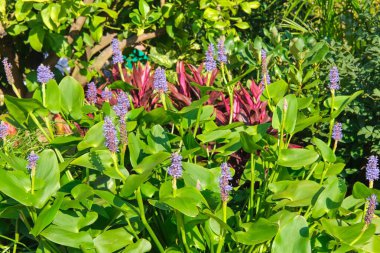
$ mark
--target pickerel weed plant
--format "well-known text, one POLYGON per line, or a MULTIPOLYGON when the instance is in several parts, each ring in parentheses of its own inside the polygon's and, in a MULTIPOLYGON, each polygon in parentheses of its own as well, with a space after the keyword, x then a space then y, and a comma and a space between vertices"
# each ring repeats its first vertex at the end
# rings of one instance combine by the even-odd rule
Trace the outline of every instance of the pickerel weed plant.
POLYGON ((366 172, 368 186, 358 181, 349 189, 345 179, 345 161, 339 155, 339 143, 345 134, 338 117, 361 92, 353 94, 341 94, 339 90, 338 65, 332 69, 328 83, 321 84, 320 89, 330 90, 330 98, 306 95, 294 91, 286 81, 271 76, 270 52, 258 50, 254 53, 261 54, 261 69, 254 66, 247 66, 245 72, 235 78, 220 38, 216 50, 210 45, 204 62, 198 67, 179 61, 176 72, 177 81, 169 84, 165 69, 155 66, 137 64, 131 70, 125 69, 117 40, 113 41, 113 75, 108 81, 94 80, 84 88, 70 75, 58 81, 46 70, 39 72, 40 87, 35 90, 32 98, 5 96, 6 114, 1 115, 0 132, 0 246, 4 252, 245 252, 303 253, 312 252, 379 252, 380 247, 378 211, 376 207, 380 191, 375 188, 373 182, 379 178, 378 157, 369 156, 366 172), (11 126, 17 128, 16 133, 10 134, 11 126), (255 70, 260 74, 255 77, 251 72, 255 70))

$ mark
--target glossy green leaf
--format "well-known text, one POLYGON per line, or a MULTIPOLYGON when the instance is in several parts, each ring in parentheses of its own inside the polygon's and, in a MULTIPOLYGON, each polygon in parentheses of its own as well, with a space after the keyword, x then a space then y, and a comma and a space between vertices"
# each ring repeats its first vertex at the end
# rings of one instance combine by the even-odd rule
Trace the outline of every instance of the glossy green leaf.
POLYGON ((105 145, 104 144, 105 138, 103 132, 103 121, 96 124, 89 129, 86 134, 82 141, 78 144, 78 149, 79 151, 83 150, 87 148, 94 148, 105 145))
POLYGON ((254 245, 266 242, 270 240, 276 235, 279 228, 278 224, 276 223, 270 222, 266 219, 260 218, 257 222, 247 223, 240 225, 244 228, 244 232, 242 231, 236 232, 237 241, 240 243, 247 245, 254 245))
POLYGON ((159 152, 159 153, 148 156, 143 159, 133 170, 140 174, 151 169, 155 167, 170 157, 170 153, 164 152, 159 152))
POLYGON ((151 243, 147 240, 143 238, 138 240, 134 243, 127 246, 123 252, 124 253, 141 253, 150 252, 152 248, 152 247, 151 243))
POLYGON ((308 224, 306 220, 303 216, 297 215, 292 216, 294 217, 286 217, 288 218, 280 222, 280 227, 278 232, 272 244, 272 248, 271 252, 276 253, 311 253, 310 235, 309 234, 308 224))
POLYGON ((298 105, 296 96, 293 94, 288 95, 279 101, 273 113, 272 124, 273 128, 278 129, 276 130, 281 130, 283 124, 284 129, 287 133, 291 133, 294 131, 296 124, 297 121, 298 105), (284 104, 285 98, 288 104, 288 107, 286 111, 284 109, 284 104))
POLYGON ((116 228, 118 229, 114 229, 108 230, 97 236, 94 240, 94 244, 97 251, 97 252, 102 253, 114 252, 121 249, 130 244, 133 243, 133 235, 127 232, 127 230, 123 228, 116 228))
POLYGON ((268 94, 271 100, 273 100, 276 105, 280 100, 286 93, 288 89, 288 84, 283 80, 279 80, 277 81, 272 83, 265 88, 260 99, 260 100, 264 101, 268 100, 268 94))
POLYGON ((215 192, 219 192, 219 182, 220 170, 219 168, 213 169, 207 169, 197 164, 190 163, 186 162, 183 162, 182 165, 184 170, 183 172, 183 176, 186 185, 196 187, 197 185, 200 186, 201 190, 209 190, 215 192))
POLYGON ((312 208, 312 217, 316 219, 322 216, 332 210, 335 210, 339 208, 345 196, 347 190, 347 186, 345 184, 344 180, 340 179, 334 176, 328 178, 324 182, 322 189, 322 191, 319 195, 315 203, 312 208))
MULTIPOLYGON (((358 91, 349 96, 336 96, 334 102, 334 111, 332 116, 333 118, 337 118, 344 109, 354 100, 360 95, 363 93, 363 90, 359 90, 361 91, 358 91)), ((331 98, 330 98, 326 100, 324 104, 325 106, 331 108, 331 98)))
POLYGON ((333 163, 336 161, 336 157, 333 151, 326 143, 321 140, 317 138, 313 138, 312 142, 316 145, 320 152, 324 161, 325 161, 333 163))
POLYGON ((61 112, 61 96, 60 91, 58 85, 54 79, 52 79, 46 83, 46 106, 52 113, 57 114, 61 112))
POLYGON ((354 198, 361 199, 365 199, 369 197, 371 195, 371 191, 367 186, 360 182, 355 182, 352 193, 354 198))
POLYGON ((280 154, 278 160, 278 164, 282 166, 296 168, 302 167, 311 164, 317 160, 319 156, 315 151, 306 149, 284 149, 279 152, 281 153, 280 154))
POLYGON ((59 88, 61 92, 62 109, 64 113, 69 114, 72 118, 77 120, 82 118, 82 107, 84 103, 84 92, 83 88, 79 82, 72 77, 68 76, 65 76, 61 81, 59 85, 59 88))
POLYGON ((51 225, 43 231, 42 231, 41 235, 47 239, 53 242, 61 245, 68 246, 74 248, 78 248, 92 246, 93 248, 93 242, 92 238, 88 232, 83 231, 76 233, 65 230, 55 225, 51 225))

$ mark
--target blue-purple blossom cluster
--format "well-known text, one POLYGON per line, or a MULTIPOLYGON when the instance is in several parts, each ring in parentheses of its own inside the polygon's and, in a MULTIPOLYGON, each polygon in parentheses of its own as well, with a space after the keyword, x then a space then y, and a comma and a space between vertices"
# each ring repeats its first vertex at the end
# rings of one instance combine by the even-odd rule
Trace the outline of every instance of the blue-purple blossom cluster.
POLYGON ((271 83, 270 75, 269 75, 267 67, 267 54, 265 50, 263 48, 261 51, 262 70, 262 77, 261 84, 263 85, 267 85, 271 83))
POLYGON ((371 224, 373 218, 377 203, 377 196, 374 194, 373 194, 367 199, 368 203, 368 208, 364 219, 367 226, 370 224, 371 224))
POLYGON ((329 88, 332 90, 338 90, 340 89, 339 82, 340 79, 339 76, 338 68, 335 66, 330 69, 330 73, 329 75, 330 81, 329 88))
POLYGON ((86 97, 89 103, 91 104, 95 104, 97 101, 97 90, 96 86, 94 82, 91 82, 87 84, 88 89, 87 89, 86 93, 86 97))
POLYGON ((229 193, 232 189, 232 187, 233 186, 229 185, 229 182, 232 178, 230 170, 227 163, 222 163, 221 166, 221 176, 219 179, 219 185, 221 194, 221 198, 223 202, 227 201, 228 199, 229 193))
POLYGON ((119 47, 119 43, 118 39, 115 39, 115 37, 112 41, 112 46, 113 58, 113 62, 114 64, 123 63, 123 56, 121 52, 119 47))
POLYGON ((154 89, 160 92, 167 92, 168 89, 166 77, 165 70, 160 67, 158 67, 155 71, 154 75, 154 79, 153 83, 154 89))
POLYGON ((39 156, 33 152, 32 152, 28 155, 27 159, 28 163, 27 165, 27 169, 31 170, 32 169, 36 168, 36 165, 39 158, 39 156))
POLYGON ((182 156, 177 153, 172 153, 171 156, 171 164, 169 168, 168 169, 168 174, 174 178, 176 179, 182 176, 182 156))
POLYGON ((113 94, 112 91, 108 90, 108 88, 104 88, 106 89, 102 91, 101 96, 103 100, 108 101, 111 99, 112 99, 113 94))
POLYGON ((128 111, 128 109, 130 106, 130 102, 129 102, 127 94, 124 92, 120 92, 118 95, 117 99, 117 103, 113 108, 116 114, 120 119, 124 119, 124 118, 128 111))
POLYGON ((115 127, 110 117, 106 116, 104 120, 103 131, 104 136, 106 140, 105 144, 108 149, 113 153, 116 153, 118 150, 118 145, 119 141, 117 137, 117 132, 115 127))
POLYGON ((3 61, 4 70, 6 75, 7 80, 9 84, 14 84, 14 79, 12 73, 12 65, 8 62, 8 58, 4 58, 3 61))
POLYGON ((37 68, 37 78, 38 82, 43 83, 47 83, 49 80, 54 79, 54 75, 52 71, 51 71, 49 66, 46 66, 42 64, 37 68))
POLYGON ((9 127, 5 124, 2 122, 0 122, 0 139, 4 139, 8 134, 9 127))
POLYGON ((224 37, 223 37, 218 40, 217 50, 218 49, 217 53, 218 55, 218 60, 221 64, 222 63, 226 64, 227 62, 227 55, 226 55, 224 43, 225 41, 224 37))
POLYGON ((211 42, 208 47, 208 51, 207 49, 206 54, 205 67, 206 71, 211 72, 215 69, 216 69, 216 62, 214 58, 215 51, 214 46, 211 42))
POLYGON ((342 140, 343 136, 342 131, 342 124, 340 123, 336 123, 333 128, 332 134, 332 138, 337 141, 338 141, 342 140))
POLYGON ((379 172, 378 161, 378 157, 373 155, 369 157, 366 167, 366 179, 370 181, 378 180, 379 178, 379 172))

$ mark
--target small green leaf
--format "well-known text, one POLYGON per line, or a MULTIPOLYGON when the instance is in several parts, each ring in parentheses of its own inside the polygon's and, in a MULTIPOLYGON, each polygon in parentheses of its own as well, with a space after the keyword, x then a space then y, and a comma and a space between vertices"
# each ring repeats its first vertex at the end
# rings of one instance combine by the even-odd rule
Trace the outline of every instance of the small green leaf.
POLYGON ((278 160, 278 164, 282 166, 294 168, 297 168, 309 165, 316 161, 318 159, 319 155, 315 151, 306 149, 284 149, 280 151, 280 154, 278 160))

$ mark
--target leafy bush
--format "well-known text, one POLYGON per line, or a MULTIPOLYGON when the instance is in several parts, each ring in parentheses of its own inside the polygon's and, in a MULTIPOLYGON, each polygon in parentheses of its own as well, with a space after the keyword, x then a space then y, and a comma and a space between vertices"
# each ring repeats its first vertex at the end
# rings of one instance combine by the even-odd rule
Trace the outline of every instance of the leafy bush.
MULTIPOLYGON (((296 65, 285 72, 291 82, 268 75, 268 61, 271 56, 259 47, 245 54, 258 55, 258 62, 236 75, 231 70, 236 59, 231 58, 231 64, 222 60, 223 41, 219 46, 219 64, 215 62, 213 50, 209 46, 206 64, 197 67, 180 62, 174 75, 158 68, 153 72, 149 64, 135 66, 130 72, 123 67, 115 40, 114 65, 110 76, 86 87, 86 94, 80 83, 68 75, 58 82, 47 71, 37 73, 38 84, 31 98, 16 98, 5 94, 5 103, 9 113, 2 116, 2 127, 0 203, 1 243, 5 250, 49 252, 209 252, 315 252, 338 251, 378 252, 380 242, 377 234, 379 221, 375 214, 377 190, 373 188, 373 181, 377 179, 379 172, 376 157, 371 157, 367 166, 368 187, 358 181, 350 194, 344 176, 345 161, 335 152, 340 149, 341 130, 336 123, 341 114, 362 91, 343 95, 336 93, 339 85, 335 71, 317 86, 302 87, 291 81, 308 74, 296 65), (318 86, 329 87, 330 96, 318 92, 318 86), (254 70, 259 71, 256 80, 249 80, 254 70)), ((314 46, 303 59, 305 64, 318 57, 324 45, 314 46)), ((296 40, 291 52, 301 57, 303 50, 296 40)), ((307 83, 313 84, 314 75, 310 76, 307 83)))

